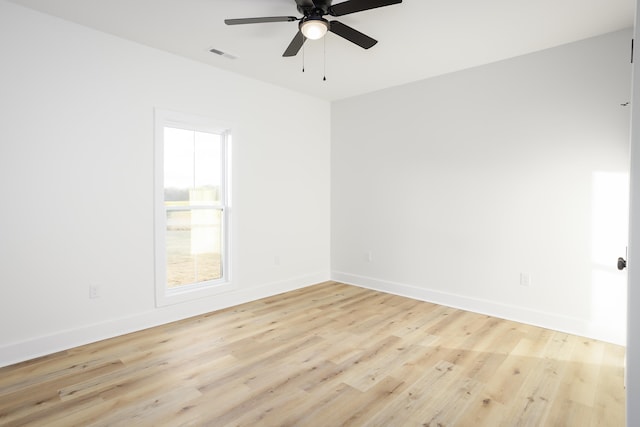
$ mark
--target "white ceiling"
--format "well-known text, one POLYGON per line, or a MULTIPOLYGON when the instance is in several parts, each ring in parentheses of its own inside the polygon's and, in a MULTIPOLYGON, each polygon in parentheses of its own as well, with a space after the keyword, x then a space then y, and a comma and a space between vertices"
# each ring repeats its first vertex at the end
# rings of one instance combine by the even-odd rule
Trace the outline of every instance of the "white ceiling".
POLYGON ((294 58, 282 58, 282 54, 297 31, 297 22, 288 22, 227 26, 222 22, 226 18, 238 18, 289 15, 298 16, 295 0, 9 0, 16 3, 127 39, 264 81, 329 100, 336 100, 512 57, 633 26, 635 0, 405 0, 400 4, 334 18, 378 40, 373 48, 365 50, 331 33, 324 40, 306 42, 304 52, 306 72, 302 73, 302 51, 294 58), (233 60, 209 53, 208 48, 215 48, 237 57, 233 60), (324 57, 325 48, 327 82, 323 81, 324 57))

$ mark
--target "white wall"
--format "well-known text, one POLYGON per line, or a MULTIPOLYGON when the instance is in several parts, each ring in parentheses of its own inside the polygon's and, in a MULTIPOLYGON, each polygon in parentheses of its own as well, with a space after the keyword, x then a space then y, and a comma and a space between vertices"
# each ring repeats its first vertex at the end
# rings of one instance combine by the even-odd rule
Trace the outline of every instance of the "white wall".
POLYGON ((0 193, 2 197, 0 215, 0 366, 98 339, 181 318, 326 280, 329 276, 329 129, 315 127, 313 133, 306 132, 310 120, 328 124, 331 113, 329 103, 225 72, 25 9, 0 0, 0 193), (233 280, 237 290, 220 296, 157 309, 154 303, 153 178, 153 107, 207 116, 233 124, 233 280), (89 284, 99 285, 102 298, 89 300, 89 284))
POLYGON ((624 256, 627 236, 629 108, 619 105, 630 100, 630 75, 629 52, 631 33, 630 29, 485 66, 337 102, 332 105, 332 277, 338 280, 619 343, 625 342, 626 274, 615 270, 617 256, 624 256), (531 286, 520 286, 521 273, 530 273, 531 286))

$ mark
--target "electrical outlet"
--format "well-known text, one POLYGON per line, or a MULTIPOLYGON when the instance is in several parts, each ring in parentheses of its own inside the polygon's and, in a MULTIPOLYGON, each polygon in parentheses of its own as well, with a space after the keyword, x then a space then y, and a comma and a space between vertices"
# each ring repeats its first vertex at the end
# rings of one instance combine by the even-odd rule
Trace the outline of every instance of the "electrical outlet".
POLYGON ((100 297, 100 290, 99 286, 95 285, 90 285, 89 288, 89 298, 91 299, 95 299, 100 297))
POLYGON ((368 262, 372 262, 372 251, 370 250, 365 253, 365 261, 368 262))
POLYGON ((520 276, 520 285, 523 286, 527 286, 527 287, 531 285, 531 274, 529 273, 521 273, 520 276))

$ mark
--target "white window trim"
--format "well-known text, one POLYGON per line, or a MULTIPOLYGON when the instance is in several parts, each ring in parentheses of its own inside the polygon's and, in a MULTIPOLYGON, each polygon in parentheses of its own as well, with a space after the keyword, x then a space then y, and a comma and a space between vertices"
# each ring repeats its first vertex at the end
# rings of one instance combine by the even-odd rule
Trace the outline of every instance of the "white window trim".
POLYGON ((229 142, 230 128, 206 117, 159 109, 154 109, 154 234, 155 256, 155 297, 157 307, 169 305, 215 295, 235 289, 231 281, 230 243, 231 201, 230 197, 231 187, 230 182, 231 146, 229 142), (166 228, 166 213, 164 203, 164 130, 166 126, 213 133, 224 135, 222 159, 223 159, 222 184, 222 199, 223 217, 222 266, 223 278, 184 286, 171 289, 167 288, 165 236, 166 228))

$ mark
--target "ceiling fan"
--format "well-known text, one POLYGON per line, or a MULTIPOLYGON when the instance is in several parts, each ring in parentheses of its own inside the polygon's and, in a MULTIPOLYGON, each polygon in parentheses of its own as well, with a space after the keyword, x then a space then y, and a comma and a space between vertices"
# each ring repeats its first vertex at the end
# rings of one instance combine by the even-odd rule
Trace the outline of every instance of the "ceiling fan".
POLYGON ((278 22, 286 22, 299 21, 297 33, 283 54, 284 57, 295 56, 302 47, 306 39, 316 40, 321 38, 329 31, 365 49, 369 49, 376 44, 376 40, 338 21, 329 21, 323 17, 327 15, 338 17, 353 13, 376 8, 402 3, 402 0, 348 0, 332 6, 332 0, 295 0, 298 11, 304 16, 300 18, 293 16, 284 16, 249 18, 233 19, 226 19, 224 24, 231 25, 278 22))

